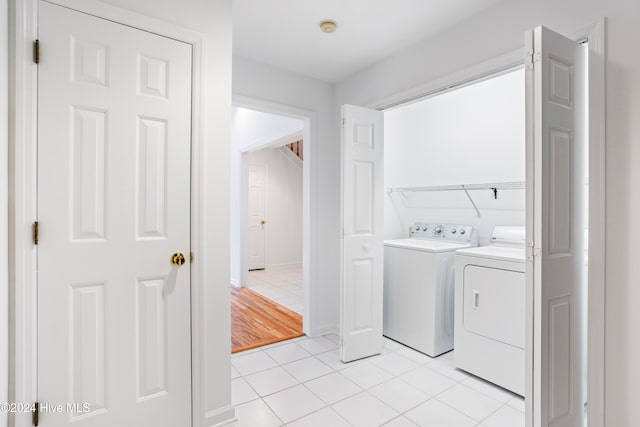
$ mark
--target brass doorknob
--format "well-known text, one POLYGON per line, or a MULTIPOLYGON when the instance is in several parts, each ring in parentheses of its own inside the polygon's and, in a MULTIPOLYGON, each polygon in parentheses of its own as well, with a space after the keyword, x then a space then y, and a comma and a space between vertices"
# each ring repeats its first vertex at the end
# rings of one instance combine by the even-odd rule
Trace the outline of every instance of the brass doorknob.
POLYGON ((261 220, 260 224, 261 222, 261 226, 262 225, 266 224, 266 221, 265 220, 261 220))
POLYGON ((185 264, 186 260, 183 254, 181 253, 175 253, 171 256, 170 260, 172 265, 178 267, 179 267, 185 264))

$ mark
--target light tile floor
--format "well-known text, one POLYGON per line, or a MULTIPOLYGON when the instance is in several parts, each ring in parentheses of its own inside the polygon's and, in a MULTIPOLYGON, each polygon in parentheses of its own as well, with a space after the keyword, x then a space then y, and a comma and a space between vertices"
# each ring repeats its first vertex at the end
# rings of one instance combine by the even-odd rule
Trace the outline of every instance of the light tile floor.
POLYGON ((232 355, 232 398, 238 421, 231 425, 246 427, 294 426, 299 427, 384 426, 489 427, 524 427, 524 402, 521 397, 455 368, 453 351, 434 359, 385 338, 384 354, 346 364, 339 360, 337 335, 330 334, 323 337, 311 338, 303 337, 232 355))
POLYGON ((248 280, 248 287, 252 290, 271 300, 296 312, 301 315, 303 308, 302 301, 302 265, 293 265, 266 269, 249 271, 248 280))

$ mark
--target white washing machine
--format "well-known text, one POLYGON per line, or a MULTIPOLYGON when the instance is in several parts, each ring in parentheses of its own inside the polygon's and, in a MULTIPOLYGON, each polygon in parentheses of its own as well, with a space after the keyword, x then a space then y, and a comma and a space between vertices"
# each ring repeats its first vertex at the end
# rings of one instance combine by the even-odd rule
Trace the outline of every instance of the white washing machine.
POLYGON ((525 363, 525 227, 496 226, 492 234, 491 245, 460 250, 456 254, 455 301, 455 363, 457 367, 520 395, 524 395, 525 363))
POLYGON ((384 296, 383 335, 433 357, 453 349, 454 305, 454 263, 456 250, 477 245, 477 238, 472 226, 462 225, 416 223, 411 230, 411 238, 404 239, 384 240, 384 296))

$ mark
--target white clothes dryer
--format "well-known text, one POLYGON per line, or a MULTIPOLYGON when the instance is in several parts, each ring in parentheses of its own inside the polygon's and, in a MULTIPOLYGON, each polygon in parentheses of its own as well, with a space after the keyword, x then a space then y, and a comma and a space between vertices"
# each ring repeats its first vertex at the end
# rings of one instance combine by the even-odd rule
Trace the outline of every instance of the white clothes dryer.
POLYGON ((524 395, 525 367, 525 227, 495 226, 489 246, 458 250, 456 254, 455 301, 455 363, 457 367, 520 395, 524 395))
POLYGON ((453 346, 454 277, 455 273, 454 263, 456 250, 477 245, 477 239, 473 227, 468 225, 451 225, 416 223, 411 230, 411 238, 389 240, 385 240, 384 259, 383 335, 433 357, 451 350, 453 346))

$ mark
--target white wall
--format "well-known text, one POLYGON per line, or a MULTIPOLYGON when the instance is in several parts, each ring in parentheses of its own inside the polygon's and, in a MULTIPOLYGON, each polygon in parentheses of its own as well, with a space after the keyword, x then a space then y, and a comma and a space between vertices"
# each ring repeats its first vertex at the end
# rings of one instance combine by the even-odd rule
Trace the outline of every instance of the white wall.
POLYGON ((339 188, 340 170, 338 161, 340 150, 339 138, 335 138, 338 119, 333 108, 333 86, 327 83, 243 58, 234 56, 233 61, 233 93, 269 102, 314 112, 314 117, 311 123, 311 146, 305 148, 305 154, 311 151, 310 162, 304 164, 311 176, 310 203, 311 224, 310 285, 311 291, 310 300, 314 314, 312 319, 304 318, 310 321, 308 333, 312 335, 339 330, 339 313, 338 309, 340 276, 339 271, 340 226, 339 215, 339 188))
POLYGON ((263 164, 267 166, 266 187, 266 196, 265 255, 266 268, 302 263, 302 166, 302 162, 291 153, 287 154, 279 148, 267 148, 249 153, 249 164, 263 164))
MULTIPOLYGON (((416 187, 442 185, 477 184, 518 181, 525 181, 525 152, 524 69, 515 71, 384 112, 385 169, 385 187, 416 187)), ((463 191, 407 193, 389 193, 385 198, 385 238, 407 237, 409 225, 417 221, 473 224, 478 231, 480 245, 488 245, 494 225, 525 225, 525 190, 517 190, 500 190, 496 200, 491 190, 469 190, 481 213, 479 218, 463 191)))
MULTIPOLYGON (((605 413, 607 426, 631 426, 637 423, 636 403, 640 392, 640 366, 637 362, 640 358, 640 313, 634 305, 640 298, 638 282, 640 275, 640 248, 636 242, 640 232, 640 193, 632 186, 640 181, 640 146, 637 142, 640 138, 640 57, 635 53, 640 43, 640 3, 636 0, 568 0, 560 2, 549 0, 532 1, 511 0, 504 1, 432 38, 397 54, 339 83, 336 88, 335 110, 342 104, 374 105, 382 99, 425 84, 522 47, 524 31, 542 23, 559 32, 572 33, 607 16, 606 108, 607 112, 606 137, 607 141, 606 156, 607 160, 606 317, 605 413)), ((336 159, 328 167, 335 167, 336 159)), ((336 196, 332 202, 338 204, 336 196)))
MULTIPOLYGON (((9 361, 8 363, 9 350, 7 345, 9 336, 8 289, 8 237, 7 233, 8 227, 8 173, 7 169, 8 161, 8 53, 8 31, 0 31, 0 243, 0 281, 0 344, 0 393, 0 402, 8 402, 9 361)), ((8 0, 0 0, 0 28, 8 28, 8 0)), ((7 414, 0 411, 0 426, 5 426, 7 422, 7 414)))
MULTIPOLYGON (((103 0, 109 4, 202 33, 206 38, 204 63, 206 70, 203 76, 203 111, 205 124, 203 146, 203 157, 208 160, 208 168, 204 171, 208 185, 203 191, 203 202, 208 224, 202 233, 207 256, 197 259, 203 267, 207 279, 202 304, 205 317, 200 327, 206 328, 206 339, 200 355, 204 362, 203 395, 202 407, 197 407, 201 425, 214 425, 232 416, 230 385, 230 313, 229 290, 229 186, 219 184, 228 182, 229 172, 230 109, 231 105, 231 43, 232 29, 231 0, 187 0, 179 2, 148 0, 103 0)), ((0 161, 0 198, 2 205, 6 206, 6 188, 7 162, 0 161)), ((4 33, 0 38, 0 58, 4 57, 7 46, 4 33)), ((0 152, 4 153, 5 126, 0 126, 0 152)), ((0 89, 2 121, 6 116, 4 109, 7 100, 0 89)), ((2 227, 0 241, 7 242, 6 227, 2 227)), ((0 85, 5 85, 7 80, 3 69, 0 73, 0 85)), ((6 223, 4 209, 0 209, 0 223, 6 223)), ((0 283, 4 280, 4 266, 1 270, 0 283)), ((2 303, 2 314, 6 313, 6 303, 2 303)), ((0 5, 4 10, 6 2, 1 0, 0 5)), ((4 14, 0 12, 0 19, 4 22, 4 14)), ((2 32, 6 31, 6 26, 2 25, 2 32)), ((4 159, 4 155, 0 154, 0 160, 4 159)))
POLYGON ((248 151, 267 145, 290 142, 301 137, 303 129, 303 120, 237 107, 232 107, 231 134, 231 150, 230 157, 231 161, 230 178, 231 199, 230 214, 231 221, 230 232, 230 264, 231 272, 230 281, 233 286, 238 287, 246 283, 247 278, 246 265, 247 248, 242 246, 243 242, 247 243, 246 230, 248 226, 246 208, 243 210, 242 202, 247 199, 248 151))

